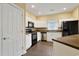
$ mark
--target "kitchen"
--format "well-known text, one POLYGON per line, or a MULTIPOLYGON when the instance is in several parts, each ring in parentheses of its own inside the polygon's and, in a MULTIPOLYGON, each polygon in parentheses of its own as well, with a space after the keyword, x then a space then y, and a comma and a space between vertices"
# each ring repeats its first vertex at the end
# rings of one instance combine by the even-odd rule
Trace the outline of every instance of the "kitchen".
MULTIPOLYGON (((36 38, 38 39, 36 41, 37 41, 35 44, 40 41, 44 41, 44 42, 53 42, 54 43, 53 45, 55 46, 55 47, 52 48, 55 49, 56 51, 55 51, 54 55, 64 55, 65 53, 64 54, 62 53, 60 54, 59 50, 62 50, 57 47, 56 46, 58 44, 54 43, 54 41, 58 40, 58 38, 61 38, 62 39, 61 37, 66 36, 66 35, 63 35, 62 22, 66 22, 66 21, 76 21, 77 19, 79 19, 79 14, 78 13, 79 12, 79 7, 78 7, 78 4, 77 5, 74 4, 73 7, 72 4, 27 4, 27 9, 28 10, 26 14, 26 26, 28 30, 28 22, 32 22, 34 24, 33 27, 31 29, 32 31, 37 33, 36 35, 38 36, 36 38), (50 12, 54 11, 54 10, 52 10, 52 9, 50 5, 52 5, 53 6, 54 5, 55 7, 59 8, 59 6, 62 6, 63 7, 63 10, 59 11, 59 13, 55 13, 55 14, 49 14, 49 15, 46 15, 45 12, 48 12, 44 10, 48 10, 49 8, 50 12), (45 6, 49 6, 48 8, 45 8, 45 6), (69 9, 66 9, 66 8, 69 8, 69 9), (42 11, 42 8, 44 11, 42 11), (56 7, 55 5, 57 5, 56 7), (40 11, 42 11, 41 13, 40 11), (43 14, 43 12, 45 13, 43 14), (57 54, 59 52, 59 54, 57 54), (61 5, 64 5, 64 6, 61 5), (58 52, 55 52, 58 51, 58 52), (37 8, 37 7, 39 7, 37 8), (66 7, 64 8, 64 7, 66 7), (39 11, 39 10, 41 10, 39 11), (34 11, 36 11, 34 12, 34 11), (39 13, 37 14, 37 13, 39 13), (35 15, 37 15, 35 16, 35 15), (57 50, 57 49, 59 49, 57 50), (44 12, 45 11, 45 12, 44 12), (61 11, 62 11, 62 12, 61 11), (55 44, 56 44, 56 45, 55 44)), ((31 47, 32 46, 32 40, 31 39, 33 39, 31 33, 26 35, 26 38, 28 38, 28 40, 26 39, 26 41, 29 42, 26 45, 28 45, 28 47, 26 46, 28 51, 31 47), (29 37, 29 36, 31 36, 29 37), (30 40, 29 40, 30 39, 30 40), (28 40, 29 40, 29 41, 28 40)), ((71 53, 70 55, 76 55, 71 53)), ((74 26, 77 26, 79 24, 77 23, 77 25, 74 26)), ((78 32, 75 33, 75 34, 78 34, 78 32)), ((75 28, 78 29, 78 27, 75 28)), ((75 35, 72 33, 72 35, 75 35)), ((66 53, 67 56, 69 53, 68 54, 66 53)), ((62 9, 61 7, 60 9, 62 9)), ((57 12, 56 10, 55 12, 57 12)), ((68 34, 67 34, 68 37, 68 34)), ((54 8, 53 9, 54 9, 54 8)), ((32 24, 31 24, 32 25, 32 24)), ((73 25, 72 25, 73 26, 73 25)), ((61 40, 60 40, 61 41, 61 40)), ((73 50, 73 49, 72 49, 73 50)))
POLYGON ((79 4, 77 3, 54 3, 56 4, 52 3, 40 3, 42 4, 36 3, 14 3, 16 4, 3 3, 5 4, 0 4, 0 23, 1 21, 0 26, 0 56, 22 56, 20 55, 25 56, 61 56, 59 55, 64 56, 62 55, 67 56, 78 56, 79 54, 79 39, 78 41, 79 37, 79 4))

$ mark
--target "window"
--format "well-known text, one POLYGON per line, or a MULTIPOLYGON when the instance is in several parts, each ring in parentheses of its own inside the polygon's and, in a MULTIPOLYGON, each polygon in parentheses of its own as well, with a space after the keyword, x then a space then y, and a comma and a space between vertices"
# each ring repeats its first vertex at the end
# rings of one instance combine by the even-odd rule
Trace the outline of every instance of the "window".
POLYGON ((54 21, 48 21, 48 30, 54 30, 58 29, 58 21, 56 20, 52 20, 54 21))

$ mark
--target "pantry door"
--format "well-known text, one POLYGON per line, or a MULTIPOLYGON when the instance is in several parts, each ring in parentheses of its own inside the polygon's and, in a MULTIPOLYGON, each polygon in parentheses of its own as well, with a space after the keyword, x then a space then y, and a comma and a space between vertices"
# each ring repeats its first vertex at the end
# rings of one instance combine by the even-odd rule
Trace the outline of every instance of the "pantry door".
POLYGON ((2 44, 3 42, 2 47, 2 55, 5 56, 12 56, 14 53, 13 54, 14 50, 13 52, 14 47, 13 43, 15 42, 12 40, 14 40, 12 36, 13 36, 13 21, 12 23, 13 19, 12 16, 13 18, 13 11, 14 13, 13 9, 14 7, 9 4, 2 4, 2 31, 3 29, 2 33, 3 31, 2 44))
POLYGON ((18 8, 13 4, 2 4, 2 29, 3 31, 2 30, 3 34, 2 43, 3 41, 2 48, 2 55, 7 56, 11 56, 16 55, 14 56, 18 55, 22 55, 23 49, 23 41, 22 43, 23 39, 23 14, 22 10, 21 10, 18 8))
POLYGON ((2 47, 2 41, 1 40, 2 36, 2 32, 1 28, 2 30, 1 25, 2 24, 1 17, 1 13, 2 15, 1 11, 1 7, 2 8, 0 3, 0 55, 1 57, 2 47))

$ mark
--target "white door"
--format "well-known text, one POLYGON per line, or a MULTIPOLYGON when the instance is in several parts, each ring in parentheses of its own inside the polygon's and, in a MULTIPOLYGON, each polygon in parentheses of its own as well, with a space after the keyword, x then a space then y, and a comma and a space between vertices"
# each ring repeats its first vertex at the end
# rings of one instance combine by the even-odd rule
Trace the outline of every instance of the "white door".
POLYGON ((3 31, 2 30, 3 34, 2 43, 3 41, 2 50, 2 55, 6 56, 10 56, 13 55, 11 56, 16 55, 21 55, 22 53, 23 44, 22 46, 23 35, 23 31, 22 33, 23 29, 22 26, 23 28, 22 22, 23 20, 22 15, 22 11, 17 8, 16 6, 9 4, 2 4, 2 29, 3 31))
POLYGON ((2 34, 1 28, 2 30, 1 25, 2 23, 1 18, 1 3, 0 6, 0 56, 1 56, 2 44, 1 40, 2 34))
POLYGON ((3 49, 2 47, 3 52, 2 50, 2 55, 6 56, 9 55, 7 56, 13 55, 13 47, 14 49, 13 42, 14 44, 13 40, 14 40, 12 36, 14 35, 12 35, 13 31, 13 30, 12 26, 13 28, 12 23, 12 19, 13 21, 12 16, 13 18, 12 12, 13 14, 12 10, 12 6, 8 4, 2 4, 2 28, 3 32, 2 30, 3 34, 3 39, 2 37, 3 46, 2 44, 3 49))

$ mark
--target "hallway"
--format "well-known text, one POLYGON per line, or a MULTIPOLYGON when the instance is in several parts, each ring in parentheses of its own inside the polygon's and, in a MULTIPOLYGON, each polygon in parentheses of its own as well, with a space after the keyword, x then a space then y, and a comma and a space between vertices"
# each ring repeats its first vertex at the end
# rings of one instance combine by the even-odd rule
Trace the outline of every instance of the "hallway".
POLYGON ((22 55, 25 56, 52 56, 53 48, 53 43, 47 42, 38 42, 38 43, 29 49, 26 54, 22 55))

